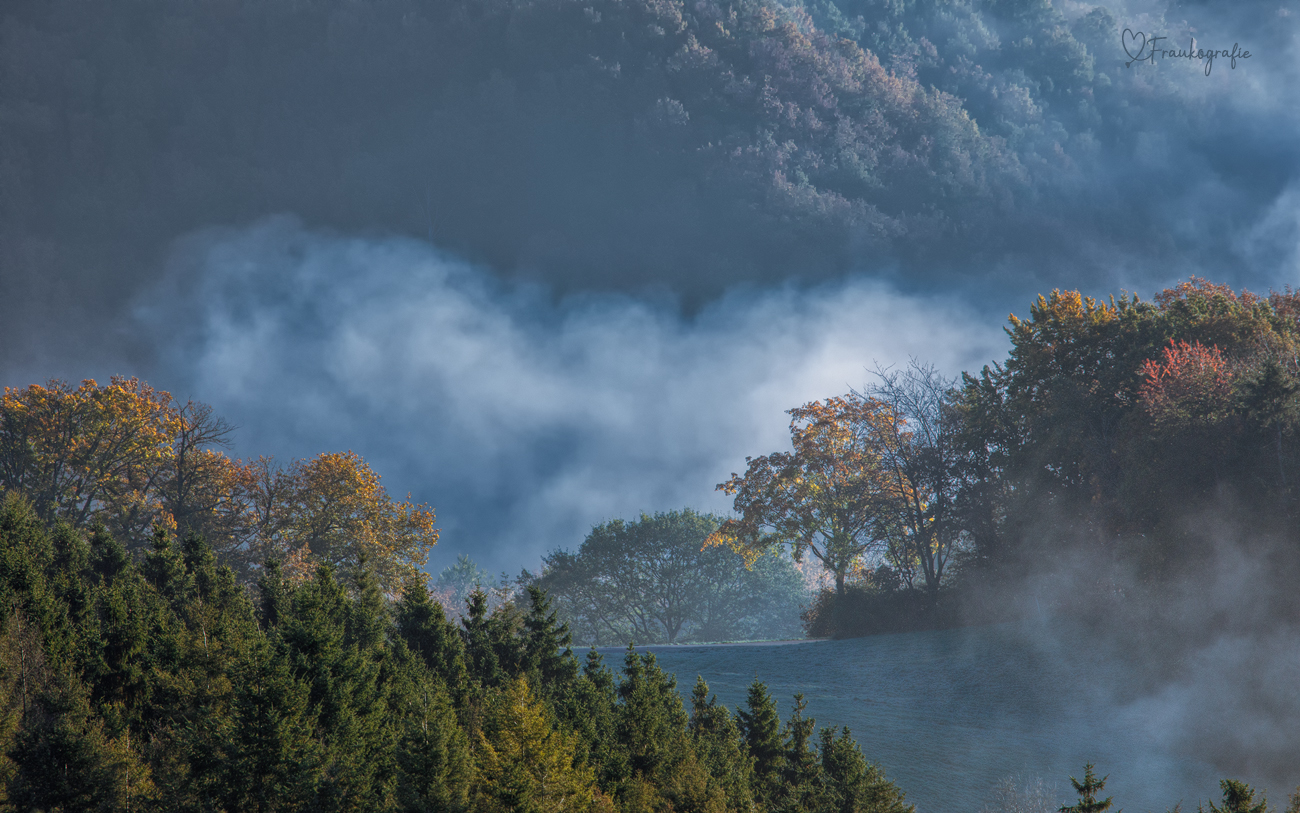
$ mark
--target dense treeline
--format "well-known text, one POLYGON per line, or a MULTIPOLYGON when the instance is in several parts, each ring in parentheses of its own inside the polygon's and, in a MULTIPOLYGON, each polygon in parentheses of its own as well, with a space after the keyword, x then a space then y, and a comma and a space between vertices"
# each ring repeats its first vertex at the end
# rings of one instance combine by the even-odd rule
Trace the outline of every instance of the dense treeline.
POLYGON ((1070 535, 1084 533, 1153 580, 1198 567, 1213 541, 1198 533, 1194 524, 1215 513, 1293 564, 1299 550, 1295 533, 1297 466, 1300 462, 1300 298, 1290 290, 1259 296, 1194 279, 1159 293, 1151 303, 1129 296, 1103 303, 1062 291, 1037 300, 1028 319, 1011 319, 1012 350, 1007 361, 966 378, 954 404, 962 423, 965 446, 987 496, 980 504, 980 521, 968 520, 979 559, 1029 566, 1037 547, 1070 542, 1070 535), (1038 518, 1067 529, 1053 534, 1038 518))
POLYGON ((430 507, 391 500, 376 473, 354 452, 323 454, 283 466, 267 456, 247 461, 233 460, 223 452, 233 428, 205 404, 191 401, 184 404, 134 378, 114 377, 107 386, 88 380, 75 387, 65 382, 5 389, 0 400, 0 490, 26 494, 39 518, 48 523, 61 521, 78 531, 100 523, 134 554, 145 551, 155 528, 161 527, 183 538, 193 533, 208 539, 223 565, 231 566, 241 583, 252 584, 266 559, 277 558, 292 579, 303 579, 324 563, 348 573, 366 559, 384 588, 395 593, 406 578, 418 573, 439 536, 430 507))
MULTIPOLYGON (((580 663, 560 611, 597 634, 660 637, 733 635, 796 584, 790 560, 766 555, 776 545, 820 561, 835 579, 806 615, 811 633, 840 635, 975 621, 1018 611, 1040 577, 1065 564, 1064 590, 1032 592, 1037 610, 1142 612, 1153 637, 1184 627, 1205 636, 1233 618, 1186 614, 1189 605, 1144 601, 1174 583, 1204 584, 1228 533, 1234 546, 1266 563, 1265 577, 1252 583, 1247 618, 1288 625, 1298 617, 1292 585, 1300 563, 1293 518, 1300 457, 1300 296, 1289 290, 1262 297, 1193 279, 1145 301, 1127 295, 1104 302, 1057 290, 1010 323, 1010 358, 954 383, 920 363, 878 373, 862 390, 792 410, 792 450, 756 458, 720 487, 736 496, 737 515, 729 520, 684 511, 598 525, 577 552, 553 552, 540 576, 497 586, 466 557, 440 586, 478 585, 454 622, 413 568, 436 538, 429 509, 391 501, 359 457, 327 454, 280 470, 270 461, 232 462, 220 450, 229 428, 200 403, 181 404, 133 379, 6 389, 0 411, 0 613, 0 770, 6 810, 657 810, 906 811, 904 797, 840 730, 815 731, 800 696, 785 724, 761 683, 733 715, 698 681, 688 707, 652 657, 629 651, 618 675, 594 651, 580 663), (758 566, 747 572, 727 544, 758 566)), ((1223 810, 1262 810, 1249 786, 1225 779, 1223 810)), ((1102 810, 1090 772, 1077 809, 1102 810)))
POLYGON ((824 728, 817 737, 800 698, 784 726, 762 683, 754 682, 745 707, 730 713, 697 681, 688 711, 672 679, 648 656, 629 650, 617 677, 593 650, 583 664, 567 649, 569 638, 540 591, 488 614, 483 593, 474 593, 460 626, 449 622, 420 579, 409 580, 399 600, 388 602, 372 571, 363 565, 345 579, 325 564, 309 579, 294 583, 273 563, 264 570, 252 598, 196 535, 179 542, 160 527, 138 563, 102 526, 80 531, 61 521, 49 529, 24 497, 11 492, 0 507, 0 604, 5 614, 0 643, 0 806, 8 810, 407 811, 873 811, 901 813, 912 809, 844 732, 824 728))
MULTIPOLYGON (((880 370, 876 382, 859 391, 792 410, 793 450, 750 460, 747 472, 718 487, 736 496, 737 515, 709 539, 750 555, 783 544, 818 558, 837 576, 837 589, 822 596, 810 614, 813 633, 842 634, 953 623, 1011 609, 1041 587, 1038 576, 1070 578, 1070 590, 1048 596, 1049 607, 1118 599, 1128 584, 1154 590, 1204 579, 1228 539, 1283 584, 1300 570, 1300 542, 1295 533, 1300 449, 1300 305, 1291 290, 1260 296, 1195 279, 1159 293, 1151 303, 1126 295, 1103 302, 1060 290, 1036 300, 1027 319, 1011 317, 1009 358, 953 383, 915 361, 907 370, 880 370)), ((1294 592, 1260 587, 1257 611, 1281 623, 1298 617, 1294 592)), ((1176 605, 1143 607, 1177 615, 1176 605)))

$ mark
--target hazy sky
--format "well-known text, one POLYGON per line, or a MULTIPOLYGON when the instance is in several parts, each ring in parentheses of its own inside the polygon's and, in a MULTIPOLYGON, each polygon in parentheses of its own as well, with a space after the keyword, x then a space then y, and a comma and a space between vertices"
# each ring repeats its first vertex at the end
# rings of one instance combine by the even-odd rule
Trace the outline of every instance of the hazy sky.
MULTIPOLYGON (((1092 121, 1036 80, 1017 91, 1019 45, 989 17, 983 46, 1000 61, 985 83, 1009 125, 982 124, 991 151, 1010 145, 1003 179, 952 187, 975 202, 924 199, 878 228, 897 230, 893 243, 841 236, 835 246, 798 218, 841 197, 773 199, 781 184, 751 190, 722 172, 684 193, 695 163, 668 155, 651 119, 629 119, 626 138, 609 136, 618 111, 548 117, 554 76, 529 85, 531 62, 466 79, 417 48, 408 64, 455 74, 427 117, 413 101, 421 91, 346 71, 355 86, 337 91, 288 57, 259 56, 246 30, 182 40, 195 61, 175 75, 148 66, 181 59, 164 45, 130 48, 153 18, 127 19, 82 43, 29 3, 6 20, 0 108, 14 128, 0 167, 12 190, 0 232, 0 310, 4 384, 134 373, 182 397, 205 401, 238 427, 234 453, 289 458, 352 448, 378 469, 391 492, 433 504, 444 533, 431 564, 435 571, 465 552, 492 570, 535 568, 544 551, 577 545, 594 522, 681 507, 726 511, 712 486, 788 440, 786 409, 864 384, 868 367, 919 358, 954 376, 1004 355, 1006 313, 1026 311, 1031 294, 1061 286, 1099 295, 1127 288, 1145 296, 1192 273, 1261 290, 1300 282, 1300 104, 1295 13, 1281 3, 1110 4, 1116 30, 1096 40, 1094 62, 1119 88, 1092 121), (1198 38, 1200 47, 1253 50, 1236 68, 1169 57, 1123 67, 1122 28, 1198 38), (926 211, 951 218, 931 239, 926 211), (734 203, 724 218, 708 201, 734 203), (1006 217, 977 219, 1001 205, 1006 217)), ((654 109, 671 121, 702 121, 705 110, 658 102, 654 109)), ((1084 17, 1092 3, 1057 2, 1068 22, 1084 17)), ((883 53, 880 61, 903 76, 907 65, 883 53)), ((350 51, 336 59, 365 66, 369 57, 350 51)))

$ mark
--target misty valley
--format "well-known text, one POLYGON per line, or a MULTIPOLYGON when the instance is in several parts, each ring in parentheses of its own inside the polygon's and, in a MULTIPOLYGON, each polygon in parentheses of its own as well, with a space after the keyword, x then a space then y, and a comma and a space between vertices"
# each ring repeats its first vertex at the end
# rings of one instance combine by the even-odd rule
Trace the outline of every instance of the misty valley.
POLYGON ((0 22, 0 813, 1300 813, 1300 138, 1300 12, 1284 0, 5 0, 0 22))
POLYGON ((1295 786, 1300 552, 1291 521, 1300 466, 1300 295, 1288 289, 1264 297, 1193 278, 1146 301, 1127 295, 1104 302, 1056 290, 1010 321, 1009 358, 954 379, 919 361, 876 369, 863 387, 789 409, 789 449, 755 457, 715 488, 734 499, 731 517, 683 509, 597 523, 576 548, 554 548, 534 571, 494 577, 466 554, 431 578, 427 558, 441 537, 432 507, 390 497, 377 472, 353 451, 288 462, 226 454, 236 429, 205 403, 184 402, 133 377, 6 388, 0 406, 0 592, 8 609, 0 645, 4 803, 16 809, 436 809, 1105 810, 1117 798, 1132 809, 1212 800, 1220 778, 1224 810, 1259 810, 1295 786))
MULTIPOLYGON (((664 669, 682 676, 703 675, 720 699, 732 706, 742 705, 748 683, 758 676, 787 710, 794 694, 802 691, 819 726, 849 726, 863 751, 881 763, 919 810, 1054 810, 1075 800, 1068 776, 1079 776, 1085 762, 1096 762, 1098 773, 1110 775, 1104 792, 1127 810, 1166 810, 1181 800, 1185 809, 1206 798, 1218 801, 1221 772, 1194 749, 1181 744, 1177 732, 1195 712, 1170 701, 1125 696, 1126 675, 1112 666, 1089 670, 1049 623, 1032 622, 777 646, 652 648, 664 669)), ((1270 790, 1270 798, 1286 797, 1261 778, 1254 783, 1270 790)))

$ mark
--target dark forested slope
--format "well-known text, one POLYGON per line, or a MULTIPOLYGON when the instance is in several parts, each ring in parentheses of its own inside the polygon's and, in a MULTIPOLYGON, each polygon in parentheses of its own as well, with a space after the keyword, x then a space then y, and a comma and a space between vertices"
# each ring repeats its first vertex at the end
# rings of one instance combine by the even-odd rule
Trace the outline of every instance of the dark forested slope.
POLYGON ((178 543, 160 531, 138 562, 101 527, 84 534, 62 524, 49 531, 21 495, 13 493, 0 506, 0 751, 0 807, 5 810, 326 811, 818 811, 906 813, 902 795, 861 753, 845 732, 825 728, 815 739, 812 721, 797 711, 783 727, 771 697, 756 681, 746 707, 733 716, 699 681, 687 712, 674 679, 659 669, 653 656, 629 651, 617 678, 593 651, 583 666, 567 647, 568 637, 540 592, 488 614, 482 592, 473 594, 462 625, 451 624, 418 578, 410 581, 398 601, 388 601, 369 570, 345 579, 325 565, 309 579, 291 579, 277 564, 266 568, 252 597, 195 536, 178 543))
MULTIPOLYGON (((1193 249, 1231 275, 1259 235, 1231 244, 1232 223, 1252 223, 1284 187, 1295 166, 1294 149, 1266 107, 1230 112, 1252 94, 1208 95, 1174 70, 1125 70, 1118 44, 1119 21, 1103 8, 1056 7, 1046 1, 940 3, 817 2, 803 7, 753 0, 546 0, 542 2, 205 0, 181 5, 135 0, 112 4, 60 0, 8 3, 0 21, 0 184, 0 270, 8 301, 25 305, 6 313, 5 339, 21 350, 10 365, 52 355, 90 329, 104 353, 123 350, 123 308, 156 274, 170 241, 193 230, 288 212, 316 226, 421 236, 506 272, 534 273, 560 288, 667 289, 697 302, 733 284, 897 267, 903 279, 1034 277, 1046 261, 1091 277, 1158 256, 1169 262, 1193 249), (1187 170, 1236 216, 1199 222, 1210 212, 1182 205, 1187 170), (1165 189, 1156 199, 1133 192, 1165 189)), ((1245 32, 1264 47, 1288 28, 1265 3, 1245 32)), ((1210 10, 1173 8, 1142 19, 1176 32, 1188 17, 1215 26, 1210 10)), ((1269 67, 1255 62, 1257 87, 1267 88, 1269 67)))

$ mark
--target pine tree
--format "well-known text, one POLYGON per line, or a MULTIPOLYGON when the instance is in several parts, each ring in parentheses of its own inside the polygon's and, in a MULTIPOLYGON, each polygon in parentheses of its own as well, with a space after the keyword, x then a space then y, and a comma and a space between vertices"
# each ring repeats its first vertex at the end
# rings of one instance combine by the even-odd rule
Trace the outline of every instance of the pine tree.
POLYGON ((1061 813, 1100 813, 1109 809, 1112 805, 1112 796, 1102 800, 1096 799, 1104 789, 1108 776, 1099 779, 1095 776, 1093 763, 1086 763, 1085 768, 1085 776, 1082 782, 1071 776, 1069 778, 1080 798, 1079 802, 1072 806, 1064 806, 1060 808, 1061 813))
POLYGON ((858 746, 851 738, 848 729, 843 729, 837 738, 834 727, 821 730, 820 754, 825 792, 821 809, 829 813, 914 813, 915 806, 906 804, 904 792, 888 780, 880 769, 866 760, 858 746))
POLYGON ((1225 779, 1220 782, 1223 798, 1221 807, 1209 801, 1209 810, 1213 813, 1268 813, 1267 799, 1262 797, 1258 803, 1254 801, 1255 790, 1249 785, 1238 780, 1225 779))
POLYGON ((321 566, 314 579, 298 587, 293 594, 291 615, 282 619, 276 633, 295 677, 308 684, 310 708, 324 749, 321 753, 323 770, 318 792, 323 810, 374 810, 389 795, 395 770, 387 744, 396 732, 387 725, 389 716, 381 675, 381 665, 374 648, 363 648, 370 625, 357 619, 366 612, 349 600, 345 587, 334 579, 332 568, 321 566))
POLYGON ((575 764, 575 744, 571 735, 555 730, 543 704, 534 697, 525 679, 521 677, 508 682, 503 689, 493 692, 484 711, 482 725, 474 748, 479 772, 475 790, 475 809, 484 813, 556 813, 563 811, 582 813, 591 807, 595 789, 594 775, 590 768, 575 764))
POLYGON ((683 744, 687 720, 674 678, 661 670, 652 654, 638 655, 630 646, 626 654, 622 680, 618 688, 620 703, 618 718, 618 739, 627 750, 632 771, 652 780, 679 755, 683 744))
POLYGON ((484 686, 500 686, 506 677, 506 673, 501 664, 495 641, 499 636, 500 622, 489 617, 486 593, 476 588, 467 600, 467 612, 462 621, 466 658, 471 677, 484 686))
POLYGON ((755 678, 749 689, 746 709, 737 709, 737 716, 742 736, 754 765, 753 789, 756 800, 765 807, 777 798, 781 788, 782 772, 785 766, 785 749, 781 731, 780 719, 776 704, 768 692, 765 684, 755 678))
POLYGON ((561 705, 572 691, 578 674, 578 664, 571 651, 572 636, 567 626, 559 621, 545 592, 535 586, 528 586, 527 593, 531 606, 523 621, 525 671, 547 700, 554 706, 561 705))
POLYGON ((575 691, 578 714, 572 722, 572 728, 578 736, 578 747, 585 752, 585 762, 595 768, 600 786, 606 793, 612 793, 632 775, 627 750, 618 739, 618 696, 614 674, 604 665, 602 656, 594 648, 589 651, 575 691))
POLYGON ((29 613, 32 609, 32 602, 45 591, 45 572, 55 558, 55 552, 48 533, 28 501, 19 493, 5 493, 0 504, 0 606, 10 607, 16 604, 25 605, 29 613))
POLYGON ((408 581, 396 609, 396 631, 412 653, 419 657, 425 666, 444 683, 453 698, 462 698, 467 686, 468 675, 465 656, 465 644, 455 625, 448 620, 441 605, 433 601, 423 579, 416 578, 408 581))
POLYGON ((320 745, 315 735, 309 688, 292 674, 284 654, 260 645, 240 665, 230 717, 203 721, 212 733, 208 740, 225 746, 216 757, 221 776, 208 792, 228 810, 262 813, 305 810, 314 804, 320 779, 320 745))
POLYGON ((410 675, 412 683, 405 702, 398 710, 403 719, 401 737, 397 745, 396 757, 398 769, 396 799, 400 809, 406 813, 456 813, 466 808, 473 769, 468 738, 458 724, 452 704, 439 679, 425 673, 410 675))
POLYGON ((219 567, 203 539, 191 535, 177 550, 175 545, 155 545, 154 559, 144 567, 164 593, 146 599, 146 606, 161 605, 150 628, 151 667, 148 677, 148 700, 139 714, 140 730, 149 733, 151 762, 161 794, 160 809, 183 811, 204 809, 221 779, 226 730, 218 721, 229 720, 241 663, 260 637, 251 604, 229 568, 219 567))
POLYGON ((147 555, 141 568, 143 575, 148 583, 164 597, 173 602, 179 601, 188 591, 186 563, 183 556, 176 550, 169 535, 161 528, 157 528, 152 538, 151 549, 147 555))
POLYGON ((267 629, 275 628, 286 614, 290 612, 290 603, 293 590, 284 573, 281 563, 275 559, 271 559, 266 562, 257 583, 260 599, 258 610, 261 624, 267 629))
POLYGON ((16 770, 8 789, 9 801, 19 810, 104 810, 125 809, 153 798, 156 794, 147 766, 131 747, 129 737, 114 739, 107 734, 104 724, 92 708, 85 689, 72 675, 61 674, 56 685, 42 695, 39 710, 30 716, 29 723, 20 733, 10 755, 16 770))
POLYGON ((744 749, 739 731, 734 719, 725 706, 718 703, 716 696, 709 695, 709 687, 702 677, 698 677, 692 692, 692 711, 689 727, 695 742, 695 746, 704 764, 725 795, 728 810, 750 810, 753 805, 753 796, 750 787, 753 771, 753 762, 744 749))
POLYGON ((807 706, 802 694, 795 694, 793 710, 785 728, 785 744, 784 763, 780 772, 782 779, 779 797, 772 806, 776 809, 794 811, 815 810, 821 807, 819 780, 821 766, 814 751, 809 744, 816 720, 802 716, 807 706))

